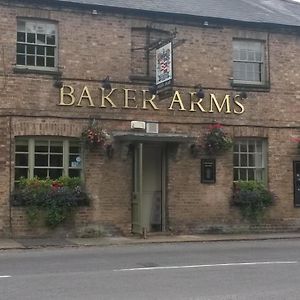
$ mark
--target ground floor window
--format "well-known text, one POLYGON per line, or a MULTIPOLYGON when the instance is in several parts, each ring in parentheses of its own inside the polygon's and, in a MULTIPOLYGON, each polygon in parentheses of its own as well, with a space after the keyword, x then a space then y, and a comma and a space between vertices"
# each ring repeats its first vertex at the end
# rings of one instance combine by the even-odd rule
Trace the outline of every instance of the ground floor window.
POLYGON ((266 182, 266 164, 267 160, 266 153, 266 140, 262 139, 253 139, 255 138, 248 139, 245 138, 241 139, 236 139, 234 142, 234 156, 233 160, 234 168, 234 181, 243 180, 247 181, 252 180, 266 182))
POLYGON ((82 168, 81 151, 80 141, 76 139, 34 138, 23 138, 16 138, 15 145, 15 181, 18 181, 21 177, 30 178, 37 177, 41 179, 56 179, 62 176, 76 177, 80 177, 82 168))

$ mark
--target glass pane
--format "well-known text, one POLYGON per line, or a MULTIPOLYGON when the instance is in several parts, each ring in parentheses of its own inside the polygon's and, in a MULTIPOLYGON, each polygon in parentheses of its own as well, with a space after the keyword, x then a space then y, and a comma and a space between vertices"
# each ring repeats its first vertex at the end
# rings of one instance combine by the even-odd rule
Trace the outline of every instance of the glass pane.
POLYGON ((47 59, 46 66, 49 67, 54 67, 54 58, 47 57, 47 59))
POLYGON ((16 166, 28 166, 28 154, 16 154, 15 163, 16 166))
POLYGON ((48 166, 48 155, 46 154, 35 154, 35 166, 48 166))
POLYGON ((35 43, 36 42, 36 38, 35 33, 27 33, 27 43, 35 43))
POLYGON ((245 143, 241 143, 240 146, 240 152, 247 152, 247 144, 245 143))
POLYGON ((45 66, 45 58, 42 56, 37 56, 37 66, 45 66))
POLYGON ((25 21, 18 21, 17 24, 17 30, 19 31, 23 31, 24 33, 25 29, 25 21))
POLYGON ((26 168, 16 168, 15 171, 15 180, 19 180, 21 177, 28 178, 28 169, 26 168))
POLYGON ((27 65, 34 66, 35 64, 35 57, 33 56, 27 56, 27 65))
POLYGON ((17 44, 17 53, 25 53, 25 45, 23 44, 17 44))
POLYGON ((51 142, 50 151, 52 153, 63 153, 63 147, 62 142, 57 142, 55 143, 51 142))
POLYGON ((27 47, 27 54, 35 54, 35 46, 31 45, 27 45, 26 49, 27 47))
POLYGON ((240 144, 236 143, 235 142, 234 146, 233 150, 234 148, 234 152, 239 152, 239 145, 240 144))
POLYGON ((250 154, 248 155, 249 163, 248 161, 248 166, 254 167, 255 165, 255 155, 254 154, 250 154))
POLYGON ((238 169, 234 169, 234 181, 240 180, 239 179, 239 170, 238 169))
POLYGON ((248 180, 254 180, 255 179, 254 174, 254 169, 248 169, 248 180))
POLYGON ((240 169, 240 176, 239 180, 247 180, 247 170, 245 169, 240 169))
POLYGON ((255 152, 255 142, 253 141, 249 141, 248 144, 248 152, 253 153, 255 152))
POLYGON ((262 162, 263 164, 262 159, 262 154, 256 154, 255 157, 255 166, 258 167, 262 167, 262 162))
POLYGON ((21 145, 16 145, 16 150, 14 151, 19 152, 28 152, 28 145, 24 145, 20 144, 21 145))
POLYGON ((80 177, 80 173, 81 173, 80 169, 69 169, 69 177, 80 177))
POLYGON ((256 146, 256 152, 262 152, 262 142, 261 141, 257 141, 256 146))
POLYGON ((247 166, 247 154, 241 154, 240 157, 240 166, 247 166))
POLYGON ((69 149, 69 152, 72 153, 80 153, 80 147, 78 146, 73 146, 71 145, 69 149))
POLYGON ((40 55, 44 56, 45 54, 45 47, 41 46, 37 46, 37 54, 40 55))
POLYGON ((45 44, 46 38, 45 34, 37 34, 37 43, 40 44, 45 44))
POLYGON ((81 166, 81 158, 77 155, 70 155, 69 160, 69 167, 76 168, 80 168, 81 166))
POLYGON ((234 166, 239 166, 239 154, 234 154, 234 163, 233 161, 234 166))
POLYGON ((44 152, 48 153, 48 141, 36 141, 35 144, 35 152, 44 152))
POLYGON ((39 178, 42 179, 46 179, 47 177, 47 169, 34 169, 34 176, 39 178))
POLYGON ((262 181, 263 179, 263 173, 261 169, 257 169, 259 170, 256 170, 256 175, 255 173, 256 177, 255 179, 258 181, 262 181))
POLYGON ((48 35, 47 38, 47 44, 50 45, 55 45, 55 35, 48 35))
POLYGON ((20 42, 25 42, 25 33, 23 32, 18 32, 17 35, 17 41, 20 42))
POLYGON ((46 55, 49 56, 54 56, 55 52, 53 47, 47 47, 46 50, 47 48, 46 55))
POLYGON ((25 55, 17 55, 17 65, 25 65, 25 55))
POLYGON ((50 166, 53 167, 53 166, 58 167, 62 167, 63 165, 63 156, 61 155, 50 155, 50 166))
POLYGON ((57 179, 62 176, 63 176, 63 170, 61 169, 50 169, 49 171, 49 175, 50 179, 57 179))

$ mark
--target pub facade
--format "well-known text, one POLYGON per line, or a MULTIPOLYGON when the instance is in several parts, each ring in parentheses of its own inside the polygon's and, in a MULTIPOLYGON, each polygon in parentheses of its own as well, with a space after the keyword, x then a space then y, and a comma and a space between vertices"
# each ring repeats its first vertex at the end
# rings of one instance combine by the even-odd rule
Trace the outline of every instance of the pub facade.
POLYGON ((260 5, 245 4, 236 7, 237 0, 215 9, 206 1, 199 1, 199 7, 195 8, 187 1, 183 8, 181 1, 173 0, 166 4, 141 1, 137 4, 126 1, 71 1, 0 1, 0 128, 1 132, 0 149, 0 232, 2 236, 38 236, 61 234, 81 236, 107 234, 123 235, 157 233, 184 233, 299 230, 300 226, 300 87, 299 55, 300 47, 299 27, 300 5, 292 1, 276 0, 284 10, 279 10, 278 5, 257 1, 260 5), (32 225, 28 220, 28 207, 22 202, 15 201, 19 183, 25 180, 50 180, 53 189, 63 191, 63 184, 56 180, 62 177, 80 178, 89 200, 87 204, 77 206, 71 219, 54 228, 48 227, 41 223, 32 225), (232 202, 234 183, 239 181, 259 181, 274 196, 275 202, 265 210, 263 218, 257 223, 246 219, 232 202), (232 144, 224 151, 208 151, 207 136, 215 130, 232 144))

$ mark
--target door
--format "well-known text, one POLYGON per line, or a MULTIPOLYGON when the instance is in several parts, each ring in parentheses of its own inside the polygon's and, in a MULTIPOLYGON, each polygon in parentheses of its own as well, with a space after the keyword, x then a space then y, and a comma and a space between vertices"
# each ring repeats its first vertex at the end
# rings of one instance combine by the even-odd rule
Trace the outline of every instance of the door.
POLYGON ((140 144, 142 143, 136 145, 134 153, 134 187, 132 203, 132 229, 133 233, 152 232, 163 231, 165 227, 165 162, 165 154, 164 147, 159 144, 140 144))

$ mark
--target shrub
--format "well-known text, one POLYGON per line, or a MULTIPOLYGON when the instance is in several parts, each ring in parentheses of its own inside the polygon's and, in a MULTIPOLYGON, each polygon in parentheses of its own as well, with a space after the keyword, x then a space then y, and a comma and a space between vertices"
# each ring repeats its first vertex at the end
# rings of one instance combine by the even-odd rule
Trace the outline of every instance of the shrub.
POLYGON ((17 206, 22 206, 26 207, 26 211, 29 223, 34 225, 40 217, 40 212, 44 212, 45 222, 48 227, 55 227, 63 222, 72 215, 72 213, 76 207, 89 204, 89 200, 87 195, 83 188, 80 178, 62 177, 56 180, 49 180, 51 179, 42 180, 37 178, 29 179, 22 178, 14 190, 12 201, 12 205, 17 206))
POLYGON ((232 202, 232 204, 240 208, 242 216, 252 222, 259 222, 262 218, 265 211, 267 207, 271 206, 274 202, 274 195, 265 188, 261 182, 253 181, 239 181, 234 183, 232 202))

